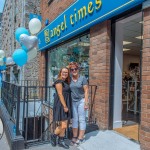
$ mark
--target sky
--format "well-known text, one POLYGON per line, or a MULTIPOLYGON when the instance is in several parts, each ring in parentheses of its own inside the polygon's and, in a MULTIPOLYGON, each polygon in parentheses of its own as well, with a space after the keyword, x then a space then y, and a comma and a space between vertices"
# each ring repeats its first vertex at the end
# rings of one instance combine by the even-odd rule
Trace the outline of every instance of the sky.
POLYGON ((3 10, 3 8, 5 1, 6 0, 0 0, 0 14, 3 10))

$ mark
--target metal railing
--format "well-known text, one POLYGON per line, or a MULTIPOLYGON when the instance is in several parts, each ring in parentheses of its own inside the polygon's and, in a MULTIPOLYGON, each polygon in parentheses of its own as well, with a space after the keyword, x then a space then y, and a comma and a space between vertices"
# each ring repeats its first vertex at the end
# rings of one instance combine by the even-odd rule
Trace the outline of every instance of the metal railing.
MULTIPOLYGON (((24 137, 25 141, 25 145, 26 144, 33 142, 38 142, 40 141, 45 142, 50 140, 50 133, 53 133, 56 123, 53 123, 53 114, 52 110, 54 97, 55 89, 51 86, 44 86, 44 82, 40 81, 22 81, 21 84, 16 84, 10 83, 3 81, 2 84, 2 100, 12 120, 16 126, 16 135, 20 135, 20 134, 24 137)), ((87 123, 96 123, 96 120, 94 110, 94 105, 95 97, 97 86, 93 85, 89 85, 89 96, 90 102, 88 114, 87 119, 87 123)))

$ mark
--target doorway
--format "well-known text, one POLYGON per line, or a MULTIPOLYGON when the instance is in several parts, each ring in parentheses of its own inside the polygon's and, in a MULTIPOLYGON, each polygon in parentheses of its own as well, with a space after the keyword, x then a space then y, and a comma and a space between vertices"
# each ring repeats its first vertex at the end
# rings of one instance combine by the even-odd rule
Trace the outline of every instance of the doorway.
POLYGON ((141 82, 140 78, 141 62, 142 38, 143 40, 142 30, 143 26, 142 21, 142 14, 141 12, 136 14, 118 21, 115 24, 115 49, 114 82, 114 98, 113 125, 113 129, 117 132, 118 132, 131 139, 138 141, 139 137, 139 133, 140 113, 141 102, 140 97, 140 88, 141 82))

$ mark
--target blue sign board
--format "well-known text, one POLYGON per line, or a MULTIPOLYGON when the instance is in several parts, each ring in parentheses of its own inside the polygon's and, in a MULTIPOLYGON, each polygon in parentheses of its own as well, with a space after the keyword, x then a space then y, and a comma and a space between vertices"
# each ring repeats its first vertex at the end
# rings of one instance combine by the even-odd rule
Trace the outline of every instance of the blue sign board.
POLYGON ((138 5, 144 1, 145 0, 77 0, 76 2, 69 7, 60 15, 47 26, 38 34, 39 44, 39 48, 40 50, 44 50, 53 46, 70 38, 88 29, 94 25, 101 22, 106 20, 125 11, 138 5))
POLYGON ((30 13, 29 18, 30 20, 34 18, 38 18, 41 22, 42 21, 42 17, 39 15, 30 13))

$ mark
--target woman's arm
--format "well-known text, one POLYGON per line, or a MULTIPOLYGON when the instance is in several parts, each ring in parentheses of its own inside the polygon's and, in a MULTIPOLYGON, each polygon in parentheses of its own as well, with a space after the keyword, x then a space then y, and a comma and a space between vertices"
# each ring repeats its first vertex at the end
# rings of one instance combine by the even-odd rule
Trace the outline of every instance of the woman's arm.
POLYGON ((88 104, 89 100, 88 102, 88 98, 89 94, 88 96, 89 92, 88 85, 85 85, 83 86, 85 98, 85 104, 89 105, 88 104))
POLYGON ((67 113, 66 109, 66 107, 68 111, 68 109, 66 103, 64 99, 63 93, 62 90, 63 92, 63 87, 61 83, 57 83, 59 84, 55 84, 57 85, 55 86, 60 100, 62 105, 63 105, 65 113, 66 111, 67 113))

